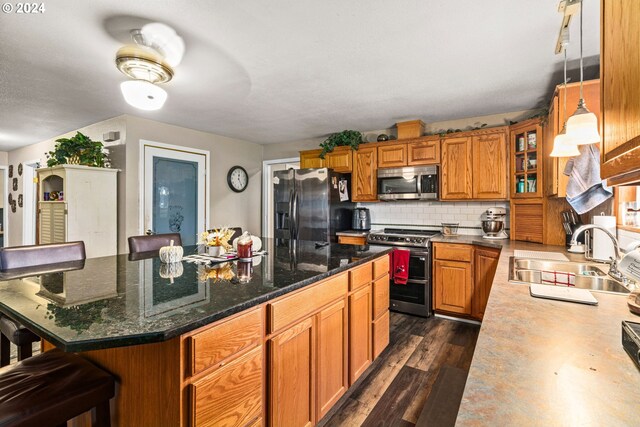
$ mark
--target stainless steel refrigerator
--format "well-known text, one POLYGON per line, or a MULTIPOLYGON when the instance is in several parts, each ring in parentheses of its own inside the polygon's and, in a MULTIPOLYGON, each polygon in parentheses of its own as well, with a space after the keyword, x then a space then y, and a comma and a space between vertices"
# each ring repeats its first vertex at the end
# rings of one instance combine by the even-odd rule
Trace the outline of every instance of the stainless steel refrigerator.
POLYGON ((328 168, 279 171, 274 172, 273 184, 274 188, 274 208, 275 214, 274 229, 274 237, 279 240, 287 240, 291 239, 324 242, 330 242, 337 241, 336 232, 351 229, 352 211, 356 205, 351 202, 350 187, 350 176, 334 172, 328 168))

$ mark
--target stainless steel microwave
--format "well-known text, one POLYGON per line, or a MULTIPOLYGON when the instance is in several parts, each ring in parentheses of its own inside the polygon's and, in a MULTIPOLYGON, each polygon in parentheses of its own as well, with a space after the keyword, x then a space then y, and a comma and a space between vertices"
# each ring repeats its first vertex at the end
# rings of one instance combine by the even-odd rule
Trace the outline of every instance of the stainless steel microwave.
POLYGON ((400 200, 437 200, 439 188, 438 165, 426 166, 378 169, 377 174, 378 199, 383 201, 400 200))

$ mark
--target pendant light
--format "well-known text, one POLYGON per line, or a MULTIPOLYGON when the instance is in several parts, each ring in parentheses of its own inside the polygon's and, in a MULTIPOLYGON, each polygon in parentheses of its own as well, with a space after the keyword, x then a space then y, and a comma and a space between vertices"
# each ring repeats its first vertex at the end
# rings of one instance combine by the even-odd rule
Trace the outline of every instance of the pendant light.
MULTIPOLYGON (((554 139, 553 151, 550 154, 551 157, 572 157, 580 154, 576 144, 572 143, 571 138, 566 131, 566 122, 565 122, 561 131, 554 139)), ((562 36, 562 43, 564 54, 564 86, 563 117, 566 117, 566 103, 567 93, 566 89, 567 81, 567 54, 566 49, 569 42, 569 38, 568 29, 564 29, 562 36)))
POLYGON ((566 126, 566 133, 571 136, 572 143, 578 145, 599 143, 601 140, 598 130, 598 126, 597 117, 587 109, 585 101, 583 97, 583 0, 580 3, 580 98, 577 109, 567 121, 566 126))

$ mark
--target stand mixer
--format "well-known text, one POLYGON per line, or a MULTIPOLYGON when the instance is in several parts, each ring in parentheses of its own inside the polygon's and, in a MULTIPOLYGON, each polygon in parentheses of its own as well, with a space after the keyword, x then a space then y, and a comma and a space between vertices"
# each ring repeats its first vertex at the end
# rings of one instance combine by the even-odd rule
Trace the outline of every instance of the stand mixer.
POLYGON ((485 218, 482 222, 482 229, 485 234, 482 238, 489 239, 507 239, 509 236, 504 229, 505 227, 506 209, 501 207, 490 207, 485 213, 485 218))

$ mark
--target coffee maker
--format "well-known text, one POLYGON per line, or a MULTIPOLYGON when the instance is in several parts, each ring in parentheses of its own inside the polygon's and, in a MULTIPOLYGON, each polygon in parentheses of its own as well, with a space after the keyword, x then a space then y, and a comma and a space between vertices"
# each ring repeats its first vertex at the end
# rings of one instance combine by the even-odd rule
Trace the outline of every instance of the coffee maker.
POLYGON ((352 222, 352 229, 359 231, 369 231, 371 227, 370 210, 366 208, 359 207, 354 209, 353 213, 352 222))
POLYGON ((505 230, 506 209, 501 207, 490 207, 485 213, 485 218, 482 222, 482 229, 485 234, 482 238, 489 239, 506 239, 509 237, 505 230))

